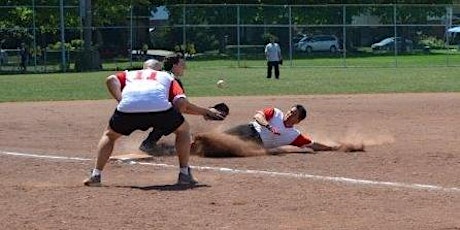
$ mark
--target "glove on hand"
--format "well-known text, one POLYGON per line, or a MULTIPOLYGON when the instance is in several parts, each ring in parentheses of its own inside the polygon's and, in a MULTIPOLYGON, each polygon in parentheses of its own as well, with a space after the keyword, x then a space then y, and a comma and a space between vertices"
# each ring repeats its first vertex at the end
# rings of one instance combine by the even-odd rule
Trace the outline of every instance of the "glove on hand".
POLYGON ((214 113, 212 114, 207 114, 203 117, 207 120, 224 120, 229 113, 229 107, 224 103, 219 103, 215 105, 211 107, 210 106, 210 111, 214 113))

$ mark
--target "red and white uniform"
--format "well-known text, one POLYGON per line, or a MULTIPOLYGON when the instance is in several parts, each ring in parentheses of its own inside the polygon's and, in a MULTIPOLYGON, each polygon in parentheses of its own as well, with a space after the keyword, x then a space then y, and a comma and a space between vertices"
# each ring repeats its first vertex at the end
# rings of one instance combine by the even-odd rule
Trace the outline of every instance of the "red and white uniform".
POLYGON ((122 92, 122 98, 117 107, 117 110, 121 112, 132 113, 165 111, 172 107, 172 103, 179 98, 184 98, 186 97, 182 88, 174 78, 168 73, 161 71, 157 71, 150 69, 143 69, 143 70, 119 72, 116 75, 121 84, 122 92))
POLYGON ((258 131, 263 143, 264 147, 269 148, 277 147, 285 145, 292 145, 300 147, 306 146, 312 143, 312 140, 307 136, 303 135, 300 131, 293 127, 286 127, 283 120, 284 118, 284 113, 280 110, 276 108, 267 108, 261 111, 271 126, 277 129, 280 135, 275 134, 266 128, 262 126, 256 121, 252 122, 254 128, 258 131))

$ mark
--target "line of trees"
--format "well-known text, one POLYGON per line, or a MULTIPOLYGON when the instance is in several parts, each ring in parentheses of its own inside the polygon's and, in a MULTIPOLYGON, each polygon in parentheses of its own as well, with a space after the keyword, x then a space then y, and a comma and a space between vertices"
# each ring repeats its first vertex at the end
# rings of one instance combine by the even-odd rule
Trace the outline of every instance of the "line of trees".
MULTIPOLYGON (((131 5, 136 20, 143 20, 145 27, 136 30, 148 30, 148 20, 151 10, 160 5, 166 5, 170 13, 169 25, 183 25, 183 4, 186 4, 186 23, 204 26, 212 24, 236 24, 236 8, 233 4, 253 4, 247 7, 241 8, 239 22, 243 24, 267 24, 276 25, 289 23, 288 8, 283 6, 292 5, 292 19, 292 25, 320 24, 341 24, 343 18, 342 3, 347 7, 345 18, 346 22, 350 23, 353 16, 365 13, 378 16, 382 23, 394 23, 393 9, 390 4, 398 4, 397 22, 403 24, 415 23, 420 24, 426 23, 428 16, 439 17, 446 14, 446 9, 442 7, 432 7, 426 4, 452 4, 452 0, 382 0, 366 1, 367 5, 357 6, 363 1, 355 0, 329 0, 327 4, 320 4, 315 0, 305 0, 301 1, 289 0, 234 0, 193 0, 171 1, 139 0, 92 0, 92 7, 93 45, 114 42, 114 40, 124 40, 116 42, 128 44, 129 35, 121 35, 116 39, 104 37, 100 32, 101 28, 122 27, 130 26, 131 5), (227 7, 207 7, 203 5, 194 6, 190 4, 223 4, 227 4, 227 7), (315 10, 308 10, 307 6, 316 6, 315 10), (424 8, 419 5, 415 6, 406 4, 425 4, 424 8), (384 8, 381 4, 385 4, 384 8)), ((60 27, 59 0, 1 0, 0 5, 0 39, 2 47, 18 47, 21 42, 31 44, 33 40, 42 47, 59 42, 60 27)), ((80 6, 82 0, 64 0, 64 12, 66 35, 66 41, 82 39, 82 24, 80 6)), ((142 38, 146 41, 137 43, 140 49, 144 42, 152 46, 171 49, 176 45, 181 43, 182 33, 164 26, 161 31, 157 31, 154 40, 142 38)), ((212 44, 219 47, 226 32, 210 35, 199 29, 194 38, 196 49, 212 44)), ((77 41, 73 44, 83 44, 77 41)))

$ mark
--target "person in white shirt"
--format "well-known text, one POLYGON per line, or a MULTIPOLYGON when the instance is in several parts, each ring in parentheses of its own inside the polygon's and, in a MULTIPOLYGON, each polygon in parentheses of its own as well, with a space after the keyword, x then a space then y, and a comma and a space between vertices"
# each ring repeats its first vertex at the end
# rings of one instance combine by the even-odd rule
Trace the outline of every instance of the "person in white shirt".
POLYGON ((341 143, 337 145, 327 145, 314 141, 307 135, 303 134, 294 126, 306 118, 307 112, 304 106, 300 105, 293 105, 285 114, 279 108, 269 107, 257 112, 254 116, 254 120, 248 124, 244 124, 236 126, 227 130, 223 134, 209 133, 205 133, 196 135, 192 148, 193 154, 208 157, 235 157, 289 153, 313 153, 317 151, 342 151, 346 152, 357 151, 364 151, 364 145, 358 144, 341 143))
POLYGON ((274 74, 276 79, 279 79, 280 76, 279 65, 282 64, 282 57, 281 50, 279 44, 275 42, 275 38, 271 37, 269 42, 265 47, 265 54, 267 62, 267 78, 271 78, 272 76, 272 70, 274 67, 274 74))
POLYGON ((192 176, 189 162, 191 139, 190 126, 181 113, 201 115, 206 118, 211 117, 222 118, 222 116, 218 111, 197 106, 189 102, 182 88, 175 78, 165 71, 159 71, 155 70, 157 62, 148 60, 144 63, 144 69, 133 71, 125 71, 114 74, 107 77, 106 82, 108 90, 118 103, 116 108, 110 119, 108 126, 104 132, 98 144, 96 152, 97 152, 95 167, 91 172, 91 176, 83 182, 85 186, 100 186, 102 171, 112 153, 116 141, 122 136, 127 136, 136 130, 147 130, 152 127, 160 129, 167 135, 173 133, 176 135, 175 146, 179 160, 180 171, 177 183, 185 185, 193 185, 197 183, 196 179, 192 176))

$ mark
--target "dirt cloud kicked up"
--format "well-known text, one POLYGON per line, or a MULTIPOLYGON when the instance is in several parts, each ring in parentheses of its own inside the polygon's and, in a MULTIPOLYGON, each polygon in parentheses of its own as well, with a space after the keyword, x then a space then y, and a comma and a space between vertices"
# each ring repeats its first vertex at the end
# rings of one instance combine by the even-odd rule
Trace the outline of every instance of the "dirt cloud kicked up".
POLYGON ((212 157, 216 158, 225 157, 242 157, 259 156, 268 154, 264 148, 253 142, 240 139, 239 137, 230 135, 216 131, 211 131, 211 132, 196 134, 194 144, 192 145, 191 154, 200 156, 205 157, 212 157))

